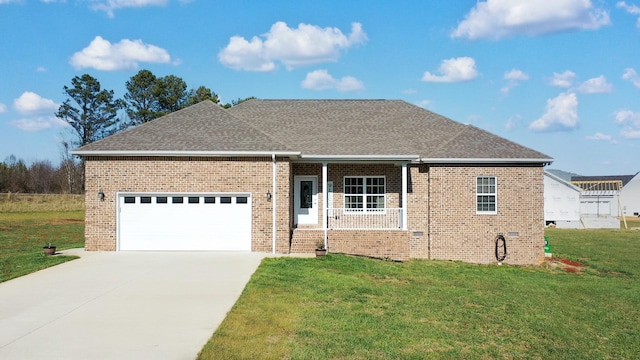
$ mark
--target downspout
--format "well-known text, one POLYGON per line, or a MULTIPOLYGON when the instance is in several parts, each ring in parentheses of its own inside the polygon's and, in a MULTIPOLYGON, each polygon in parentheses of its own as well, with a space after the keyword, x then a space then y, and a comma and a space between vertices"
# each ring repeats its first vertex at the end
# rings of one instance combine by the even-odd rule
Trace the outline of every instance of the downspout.
POLYGON ((428 196, 427 203, 427 228, 428 246, 427 251, 428 249, 428 259, 431 260, 431 225, 432 227, 430 213, 431 215, 431 199, 432 195, 431 182, 431 173, 432 171, 431 166, 427 165, 427 192, 428 196))
POLYGON ((274 152, 272 155, 272 216, 272 253, 276 254, 277 225, 277 209, 276 176, 276 171, 277 169, 276 156, 274 152))

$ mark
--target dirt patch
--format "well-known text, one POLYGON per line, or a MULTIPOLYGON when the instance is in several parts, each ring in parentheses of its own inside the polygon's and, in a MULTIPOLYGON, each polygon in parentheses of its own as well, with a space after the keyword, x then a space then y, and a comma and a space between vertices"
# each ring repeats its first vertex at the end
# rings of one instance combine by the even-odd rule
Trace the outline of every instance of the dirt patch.
POLYGON ((562 258, 551 258, 547 260, 547 263, 553 267, 556 267, 570 273, 580 274, 585 269, 585 265, 579 262, 566 259, 562 258))
POLYGON ((579 262, 573 261, 566 259, 557 259, 561 262, 566 265, 574 267, 581 267, 585 266, 583 264, 579 262))

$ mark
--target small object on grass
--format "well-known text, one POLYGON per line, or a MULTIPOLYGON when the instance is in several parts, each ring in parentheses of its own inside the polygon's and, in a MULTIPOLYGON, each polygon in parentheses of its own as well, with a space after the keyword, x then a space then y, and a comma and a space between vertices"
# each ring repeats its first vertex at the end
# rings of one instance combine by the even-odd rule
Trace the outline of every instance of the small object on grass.
POLYGON ((55 246, 50 243, 47 243, 49 244, 43 247, 44 254, 48 256, 53 255, 55 255, 56 251, 56 246, 55 246))

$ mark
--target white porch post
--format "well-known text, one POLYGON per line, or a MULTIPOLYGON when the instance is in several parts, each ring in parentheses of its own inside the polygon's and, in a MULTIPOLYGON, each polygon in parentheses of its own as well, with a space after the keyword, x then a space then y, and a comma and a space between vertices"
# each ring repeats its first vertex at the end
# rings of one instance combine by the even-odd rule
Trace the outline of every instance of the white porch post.
POLYGON ((407 201, 408 182, 407 173, 407 164, 406 162, 402 164, 402 230, 407 230, 408 208, 407 201))
POLYGON ((325 248, 326 250, 328 245, 327 243, 328 237, 327 220, 328 208, 327 210, 328 201, 327 180, 328 182, 327 175, 327 162, 322 162, 322 187, 323 191, 322 212, 322 224, 324 231, 324 242, 325 248))

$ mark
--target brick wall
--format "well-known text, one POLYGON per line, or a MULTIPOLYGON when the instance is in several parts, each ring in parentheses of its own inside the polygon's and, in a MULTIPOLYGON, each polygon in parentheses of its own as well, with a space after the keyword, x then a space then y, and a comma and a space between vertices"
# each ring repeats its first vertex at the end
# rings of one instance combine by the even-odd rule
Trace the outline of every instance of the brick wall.
MULTIPOLYGON (((539 262, 543 257, 544 222, 543 217, 543 168, 538 166, 447 166, 409 165, 408 170, 408 231, 391 231, 329 230, 329 251, 396 259, 425 258, 483 263, 495 262, 495 237, 500 233, 506 237, 508 254, 505 263, 516 264, 530 264, 539 262), (476 214, 476 176, 495 176, 497 180, 497 215, 476 214)), ((86 158, 86 250, 116 250, 116 192, 251 192, 253 209, 252 251, 272 252, 272 201, 266 199, 266 191, 272 192, 272 162, 270 158, 179 158, 173 157, 99 158, 86 158), (97 190, 102 190, 106 195, 105 201, 97 201, 97 190)), ((277 234, 276 249, 277 253, 300 252, 312 252, 318 240, 323 238, 321 210, 316 228, 293 229, 293 176, 313 175, 318 177, 319 205, 322 210, 322 165, 291 163, 281 159, 277 164, 277 234)), ((401 207, 401 167, 390 164, 328 164, 328 179, 334 182, 334 207, 343 207, 343 176, 386 176, 387 208, 401 207)))
POLYGON ((355 255, 367 256, 379 258, 387 258, 400 261, 409 259, 409 237, 406 231, 396 230, 330 230, 328 234, 328 249, 330 253, 341 253, 355 255))
POLYGON ((409 231, 409 256, 412 258, 429 258, 429 214, 428 210, 429 190, 429 169, 426 164, 408 166, 407 212, 408 216, 407 227, 409 231))
POLYGON ((451 260, 459 260, 477 263, 495 263, 495 239, 498 234, 503 234, 506 238, 508 254, 504 262, 510 264, 537 264, 544 256, 543 167, 531 167, 501 166, 496 167, 446 166, 432 166, 429 170, 429 215, 430 257, 434 259, 451 260), (476 214, 476 176, 495 176, 497 180, 497 214, 476 214))
MULTIPOLYGON (((272 252, 272 215, 273 203, 266 198, 267 191, 272 192, 272 175, 273 167, 271 158, 217 158, 137 157, 128 158, 116 157, 89 157, 85 161, 86 184, 86 205, 85 248, 90 251, 112 251, 117 249, 116 226, 117 192, 248 192, 252 194, 252 251, 265 252, 272 252), (105 201, 98 201, 97 194, 100 189, 106 194, 105 201)), ((288 252, 290 223, 289 208, 289 185, 290 163, 281 161, 277 165, 276 177, 277 181, 277 233, 276 248, 278 252, 288 252)))
POLYGON ((296 229, 292 231, 291 249, 291 253, 303 253, 313 253, 318 245, 320 243, 324 243, 324 230, 320 229, 296 229))

